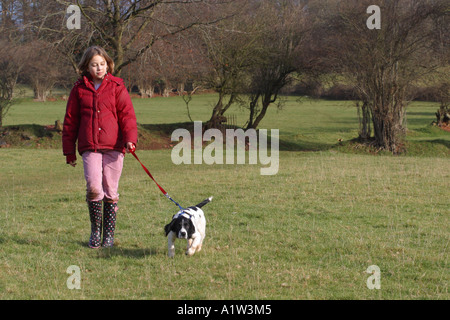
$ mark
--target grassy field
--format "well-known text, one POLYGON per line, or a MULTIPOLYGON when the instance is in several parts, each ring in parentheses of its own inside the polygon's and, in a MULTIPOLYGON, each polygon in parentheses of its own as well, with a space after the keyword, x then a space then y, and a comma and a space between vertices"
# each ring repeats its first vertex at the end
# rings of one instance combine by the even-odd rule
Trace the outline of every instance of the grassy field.
MULTIPOLYGON (((260 128, 280 130, 280 148, 284 151, 325 151, 336 147, 341 152, 355 153, 358 146, 339 145, 338 140, 348 141, 358 136, 358 126, 357 113, 353 103, 346 101, 329 101, 295 97, 287 97, 282 110, 270 109, 261 124, 260 128)), ((450 134, 430 125, 435 119, 435 113, 438 108, 438 104, 425 102, 415 102, 410 105, 407 115, 408 131, 407 141, 409 152, 405 155, 414 156, 428 156, 446 157, 450 156, 450 134)), ((134 103, 138 122, 151 130, 150 136, 157 139, 159 131, 173 132, 173 128, 184 127, 189 120, 184 102, 179 96, 170 98, 134 99, 134 103), (157 132, 156 136, 151 136, 153 132, 157 132)), ((4 126, 26 125, 27 135, 38 137, 45 136, 40 126, 54 124, 56 120, 63 121, 65 110, 65 101, 38 103, 28 99, 17 105, 12 106, 4 122, 4 126)), ((190 105, 191 115, 194 121, 206 121, 210 118, 212 108, 216 100, 216 95, 195 96, 190 105)), ((36 143, 52 148, 59 147, 60 141, 57 136, 53 141, 40 141, 36 139, 29 141, 17 141, 23 147, 36 147, 36 143)), ((247 122, 248 110, 234 106, 229 112, 237 117, 237 125, 243 126, 247 122)))
MULTIPOLYGON (((40 150, 33 145, 0 149, 0 299, 334 299, 449 299, 448 286, 449 205, 448 194, 450 187, 450 134, 429 126, 437 108, 436 104, 414 103, 408 112, 408 140, 415 152, 399 157, 355 153, 354 147, 339 146, 338 139, 349 140, 357 135, 356 113, 351 103, 304 100, 299 104, 296 98, 289 98, 282 111, 271 110, 261 128, 280 129, 281 140, 280 169, 276 176, 260 176, 260 165, 172 165, 170 150, 149 151, 141 149, 138 154, 164 188, 184 206, 192 205, 211 195, 215 200, 204 209, 209 223, 203 251, 190 259, 184 255, 185 242, 177 241, 177 254, 174 260, 168 259, 163 227, 178 209, 166 200, 132 157, 127 156, 120 187, 121 197, 117 228, 117 246, 113 249, 95 251, 87 248, 89 224, 84 195, 83 167, 70 168, 65 164, 60 149, 48 145, 40 150), (68 266, 77 265, 81 270, 81 290, 69 290, 66 285, 68 266), (372 264, 381 268, 381 290, 369 290, 365 284, 370 275, 365 272, 372 264)), ((182 123, 188 120, 181 98, 134 100, 139 123, 149 125, 182 123)), ((11 109, 4 125, 50 124, 63 119, 64 102, 39 103, 25 101, 11 109)), ((191 112, 195 120, 207 120, 215 96, 207 95, 193 99, 191 112)), ((234 109, 240 125, 245 122, 245 110, 234 109)))

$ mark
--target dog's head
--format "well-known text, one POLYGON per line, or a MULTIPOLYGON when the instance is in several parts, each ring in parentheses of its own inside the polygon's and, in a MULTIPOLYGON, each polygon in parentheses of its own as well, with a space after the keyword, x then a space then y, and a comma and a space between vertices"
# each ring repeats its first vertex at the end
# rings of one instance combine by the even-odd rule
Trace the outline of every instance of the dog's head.
POLYGON ((191 239, 193 234, 196 232, 194 224, 192 221, 191 217, 186 214, 180 214, 172 220, 170 224, 166 225, 164 229, 167 236, 170 232, 174 232, 179 239, 191 239))
POLYGON ((196 232, 196 226, 193 221, 199 213, 203 214, 203 211, 200 209, 212 201, 213 197, 210 197, 202 202, 195 206, 190 207, 184 210, 177 213, 169 224, 165 226, 164 229, 167 237, 170 232, 174 232, 178 238, 183 239, 191 239, 196 232))

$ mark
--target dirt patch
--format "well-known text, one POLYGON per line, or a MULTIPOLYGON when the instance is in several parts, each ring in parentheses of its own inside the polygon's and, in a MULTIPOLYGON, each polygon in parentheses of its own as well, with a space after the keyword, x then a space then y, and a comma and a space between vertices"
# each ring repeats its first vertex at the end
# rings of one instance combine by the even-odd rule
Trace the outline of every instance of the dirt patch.
MULTIPOLYGON (((58 149, 62 147, 62 127, 59 127, 56 123, 53 125, 19 125, 0 128, 0 148, 17 148, 58 149)), ((138 135, 139 139, 138 144, 138 149, 143 150, 161 150, 173 148, 174 144, 171 140, 171 131, 166 130, 160 126, 148 126, 138 125, 138 135)))
POLYGON ((438 127, 445 131, 450 132, 450 124, 446 125, 444 125, 438 127))

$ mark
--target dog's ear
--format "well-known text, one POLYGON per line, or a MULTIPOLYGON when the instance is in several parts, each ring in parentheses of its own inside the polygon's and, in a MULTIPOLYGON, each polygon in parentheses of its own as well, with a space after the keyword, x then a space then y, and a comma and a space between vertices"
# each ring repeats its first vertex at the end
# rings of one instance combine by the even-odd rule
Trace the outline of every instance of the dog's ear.
POLYGON ((188 230, 188 239, 191 239, 194 234, 196 231, 196 229, 191 219, 189 219, 188 222, 189 226, 187 232, 188 230))
POLYGON ((165 233, 166 233, 166 237, 167 237, 169 233, 170 233, 175 222, 175 220, 172 220, 171 223, 170 223, 164 227, 165 233))

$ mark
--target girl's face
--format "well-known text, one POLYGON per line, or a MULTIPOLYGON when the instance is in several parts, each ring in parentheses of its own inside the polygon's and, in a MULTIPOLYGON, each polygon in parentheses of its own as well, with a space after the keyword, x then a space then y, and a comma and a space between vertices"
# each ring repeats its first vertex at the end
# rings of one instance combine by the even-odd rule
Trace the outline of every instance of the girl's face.
POLYGON ((102 80, 106 74, 107 72, 107 63, 105 59, 101 56, 99 55, 95 55, 91 60, 89 63, 89 72, 91 76, 92 76, 94 80, 102 80))

